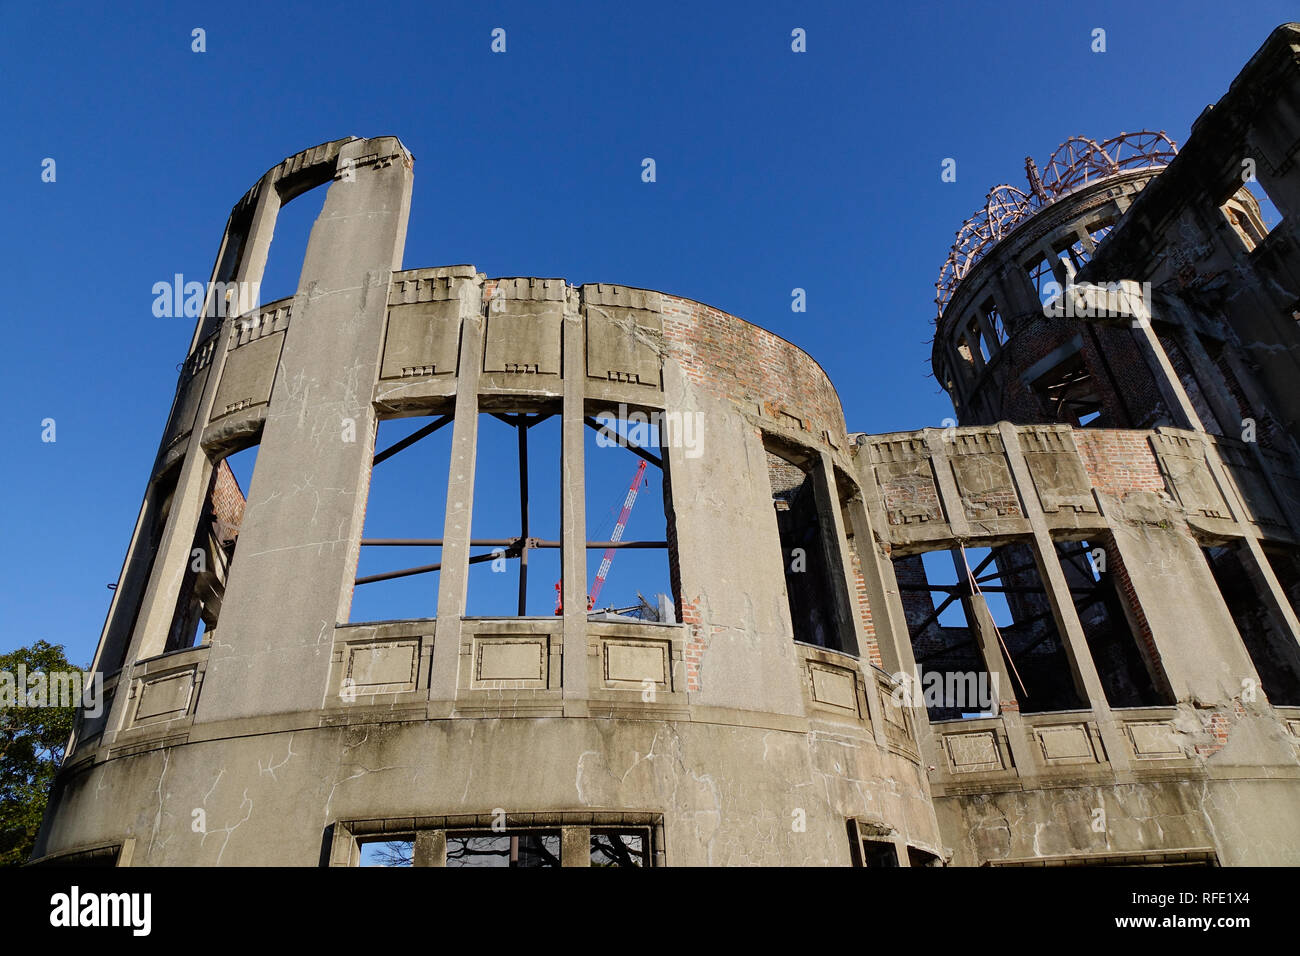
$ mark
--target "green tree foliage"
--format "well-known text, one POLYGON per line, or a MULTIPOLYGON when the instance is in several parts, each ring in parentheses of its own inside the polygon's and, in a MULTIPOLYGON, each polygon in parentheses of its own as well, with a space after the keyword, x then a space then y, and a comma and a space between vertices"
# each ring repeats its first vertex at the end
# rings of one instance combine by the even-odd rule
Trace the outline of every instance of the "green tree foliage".
MULTIPOLYGON (((33 848, 55 774, 63 759, 65 747, 73 726, 77 708, 50 706, 38 707, 12 706, 10 700, 0 704, 0 865, 11 866, 25 863, 33 848)), ((22 663, 28 675, 38 672, 48 674, 76 670, 67 659, 62 645, 52 645, 43 640, 0 656, 0 670, 16 676, 22 663)))

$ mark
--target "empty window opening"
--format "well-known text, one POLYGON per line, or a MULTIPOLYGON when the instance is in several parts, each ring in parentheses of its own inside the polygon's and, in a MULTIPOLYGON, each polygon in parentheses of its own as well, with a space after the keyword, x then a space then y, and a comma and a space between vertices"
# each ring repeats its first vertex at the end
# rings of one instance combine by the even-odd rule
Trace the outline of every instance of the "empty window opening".
POLYGON ((942 861, 940 857, 933 853, 908 845, 907 852, 910 867, 942 867, 942 861))
POLYGON ((501 832, 448 831, 446 838, 446 867, 540 868, 559 867, 561 863, 561 837, 559 831, 522 830, 501 832))
POLYGON ((1067 642, 1058 629, 1051 601, 1039 571, 1034 548, 1026 543, 1012 543, 993 549, 966 549, 966 559, 979 591, 985 598, 998 631, 1003 654, 1009 659, 1010 677, 1023 713, 1036 713, 1087 708, 1086 696, 1077 687, 1067 642))
POLYGON ((1080 238, 1076 238, 1072 243, 1062 246, 1054 250, 1057 257, 1064 263, 1068 263, 1076 274, 1089 260, 1090 254, 1084 241, 1080 238))
POLYGON ((1026 269, 1030 282, 1042 303, 1046 303, 1061 292, 1060 286, 1053 270, 1053 264, 1049 258, 1044 257, 1040 261, 1026 269))
POLYGON ((1266 585, 1261 576, 1247 565, 1252 561, 1242 553, 1244 545, 1235 544, 1202 548, 1221 594, 1252 661, 1266 695, 1273 705, 1300 706, 1300 647, 1283 622, 1276 619, 1259 596, 1266 585))
POLYGON ((376 433, 374 462, 371 471, 360 554, 349 616, 351 623, 436 617, 442 555, 442 541, 453 428, 451 415, 428 415, 379 421, 376 433))
POLYGON ((360 846, 360 867, 410 867, 414 865, 414 855, 415 845, 413 840, 375 840, 362 842, 360 846))
POLYGON ((830 496, 819 492, 827 480, 818 458, 767 442, 767 465, 779 535, 789 611, 796 641, 856 654, 856 641, 847 628, 847 594, 840 596, 844 586, 843 572, 837 555, 831 553, 833 520, 824 510, 830 496), (832 580, 832 568, 839 579, 832 580))
POLYGON ((868 840, 863 840, 861 846, 862 866, 872 868, 899 868, 899 863, 896 846, 891 842, 868 840))
POLYGON ((910 638, 916 669, 912 686, 914 693, 925 706, 930 721, 951 720, 991 715, 996 709, 997 695, 992 687, 975 628, 970 589, 958 577, 952 554, 945 550, 894 558, 893 565, 910 638))
POLYGON ((1281 218, 1277 208, 1260 183, 1256 181, 1247 184, 1239 189, 1219 206, 1220 212, 1236 234, 1247 251, 1255 249, 1277 225, 1281 218))
POLYGON ((372 820, 335 824, 336 850, 342 850, 337 837, 350 837, 351 853, 334 856, 333 865, 472 868, 647 867, 661 865, 662 819, 656 815, 612 813, 555 813, 528 826, 506 826, 498 811, 494 815, 466 816, 444 820, 441 825, 410 830, 410 820, 386 822, 372 820))
MULTIPOLYGON (((666 493, 664 445, 676 437, 676 425, 657 412, 617 414, 599 411, 586 418, 585 467, 585 504, 589 618, 595 619, 676 623, 671 570, 673 560, 665 513, 666 493)), ((562 611, 557 579, 556 610, 562 611)))
POLYGON ((990 358, 990 353, 988 345, 983 335, 978 319, 974 319, 968 324, 966 340, 973 343, 984 363, 988 362, 990 358))
POLYGON ((1114 219, 1109 219, 1090 224, 1087 228, 1094 247, 1099 246, 1114 227, 1114 219))
POLYGON ((551 411, 497 411, 479 413, 466 616, 492 617, 553 616, 556 596, 555 582, 561 581, 561 425, 559 415, 551 411))
POLYGON ((220 460, 213 468, 203 507, 188 556, 177 603, 164 649, 165 653, 210 643, 218 621, 225 589, 234 557, 238 535, 245 515, 246 491, 251 482, 257 451, 256 444, 220 460))
POLYGON ((118 671, 125 665, 132 635, 138 622, 149 583, 153 573, 177 487, 180 469, 178 464, 166 474, 158 478, 148 500, 152 503, 150 516, 146 518, 148 524, 132 554, 131 565, 122 579, 123 595, 106 642, 101 668, 106 675, 118 671), (125 609, 131 607, 129 618, 125 617, 125 609), (126 626, 118 626, 119 619, 126 626))
POLYGON ((1266 557, 1293 611, 1300 617, 1300 549, 1270 549, 1265 550, 1266 557))
POLYGON ((852 863, 856 867, 879 868, 897 868, 901 866, 897 846, 889 837, 890 830, 879 825, 850 819, 847 823, 852 863))
POLYGON ((328 190, 327 186, 313 189, 282 205, 277 214, 259 293, 263 304, 296 295, 312 228, 322 212, 328 190))
POLYGON ((1076 353, 1036 379, 1032 387, 1043 403, 1052 420, 1078 427, 1104 424, 1104 408, 1096 380, 1083 358, 1082 351, 1076 353))
POLYGON ((1118 708, 1167 705, 1174 702, 1161 669, 1135 637, 1125 600, 1117 583, 1117 576, 1121 571, 1113 544, 1107 539, 1056 542, 1055 548, 1097 673, 1109 705, 1118 708))
POLYGON ((986 323, 999 348, 1006 343, 1008 336, 1003 318, 994 300, 990 298, 982 305, 981 310, 985 318, 986 323))
POLYGON ((652 865, 651 850, 652 846, 651 831, 647 829, 594 829, 591 834, 590 855, 590 866, 595 867, 644 868, 652 865))

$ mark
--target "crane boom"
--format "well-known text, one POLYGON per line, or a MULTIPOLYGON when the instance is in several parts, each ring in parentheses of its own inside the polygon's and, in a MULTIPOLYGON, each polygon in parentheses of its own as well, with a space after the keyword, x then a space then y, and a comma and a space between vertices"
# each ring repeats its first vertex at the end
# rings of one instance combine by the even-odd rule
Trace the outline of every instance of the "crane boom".
MULTIPOLYGON (((647 463, 643 460, 638 463, 638 467, 630 486, 621 512, 611 535, 610 542, 620 541, 636 499, 640 485, 647 463)), ((589 606, 593 608, 606 578, 617 548, 610 546, 605 552, 589 596, 589 606)))
MULTIPOLYGON (((611 544, 621 541, 622 536, 637 496, 646 467, 647 462, 643 460, 639 463, 625 498, 622 510, 610 537, 611 544)), ((592 610, 608 573, 617 548, 611 545, 605 551, 590 593, 588 597, 587 610, 592 610)), ((562 582, 557 581, 555 587, 557 593, 555 615, 562 614, 562 582)))

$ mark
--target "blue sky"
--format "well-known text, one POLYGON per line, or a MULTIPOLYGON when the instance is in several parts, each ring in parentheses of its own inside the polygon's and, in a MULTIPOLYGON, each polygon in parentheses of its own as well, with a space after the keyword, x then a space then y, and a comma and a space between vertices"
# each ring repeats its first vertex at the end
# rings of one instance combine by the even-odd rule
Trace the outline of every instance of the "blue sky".
MULTIPOLYGON (((1139 5, 769 3, 541 4, 313 3, 298 10, 263 4, 72 5, 0 3, 0 54, 6 84, 0 108, 10 145, 0 155, 7 228, 0 237, 6 279, 6 347, 0 353, 7 546, 0 554, 0 651, 42 638, 66 645, 74 661, 91 659, 153 458, 194 323, 152 315, 152 285, 177 273, 207 279, 230 205, 269 167, 300 148, 344 136, 398 135, 418 159, 405 267, 471 262, 488 275, 559 276, 660 289, 713 304, 781 334, 817 358, 838 387, 852 430, 889 431, 936 425, 952 410, 928 370, 935 277, 956 229, 994 183, 1020 181, 1026 154, 1043 161, 1070 134, 1104 138, 1143 127, 1167 130, 1180 145, 1200 110, 1217 99, 1274 26, 1296 15, 1287 3, 1139 5), (807 289, 807 313, 790 312, 792 288, 807 289), (807 31, 807 53, 791 52, 791 29, 807 31), (642 158, 656 159, 657 183, 641 182, 642 158), (940 163, 957 159, 957 182, 940 182, 940 163), (506 53, 489 51, 493 28, 506 29, 506 53), (192 28, 206 29, 206 53, 191 52, 192 28), (1091 53, 1091 31, 1106 29, 1106 53, 1091 53), (43 158, 56 159, 57 181, 41 182, 43 158), (41 442, 44 418, 56 420, 56 442, 41 442)), ((627 455, 601 483, 601 500, 620 501, 636 461, 627 455)), ((296 275, 273 260, 262 301, 292 293, 296 275)))

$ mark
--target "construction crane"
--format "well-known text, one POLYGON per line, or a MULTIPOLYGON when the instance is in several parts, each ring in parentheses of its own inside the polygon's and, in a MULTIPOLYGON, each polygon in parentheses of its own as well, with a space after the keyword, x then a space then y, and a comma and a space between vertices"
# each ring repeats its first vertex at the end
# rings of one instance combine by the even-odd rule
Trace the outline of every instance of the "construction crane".
MULTIPOLYGON (((636 499, 648 463, 642 459, 639 463, 625 498, 621 512, 611 534, 609 542, 588 597, 587 611, 593 610, 597 599, 608 574, 617 548, 617 544, 621 539, 636 499)), ((556 582, 557 599, 555 614, 562 614, 562 582, 556 582)))

